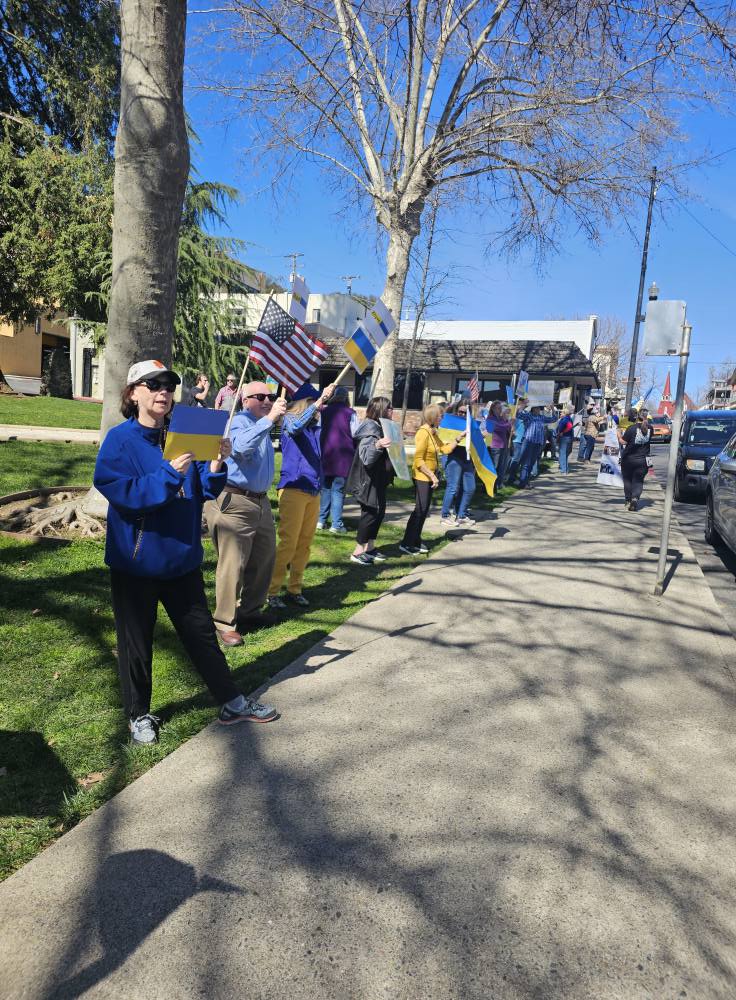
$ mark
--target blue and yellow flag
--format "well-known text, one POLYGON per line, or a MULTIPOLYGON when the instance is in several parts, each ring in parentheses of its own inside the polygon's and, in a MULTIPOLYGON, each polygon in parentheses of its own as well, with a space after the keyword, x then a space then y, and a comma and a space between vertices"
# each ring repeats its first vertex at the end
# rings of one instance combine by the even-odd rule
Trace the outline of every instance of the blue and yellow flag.
POLYGON ((438 436, 445 442, 455 440, 459 431, 466 431, 466 441, 469 437, 470 445, 468 451, 478 476, 481 480, 489 496, 493 497, 497 473, 494 464, 490 456, 480 425, 472 418, 469 412, 466 418, 451 414, 447 414, 443 417, 438 429, 438 436))
POLYGON ((193 453, 195 461, 210 461, 216 459, 219 452, 219 443, 224 434, 228 418, 228 411, 177 405, 174 409, 166 438, 163 458, 170 460, 186 453, 193 453))
POLYGON ((358 325, 350 338, 342 345, 342 349, 358 373, 362 375, 377 353, 377 349, 373 345, 362 327, 358 325))

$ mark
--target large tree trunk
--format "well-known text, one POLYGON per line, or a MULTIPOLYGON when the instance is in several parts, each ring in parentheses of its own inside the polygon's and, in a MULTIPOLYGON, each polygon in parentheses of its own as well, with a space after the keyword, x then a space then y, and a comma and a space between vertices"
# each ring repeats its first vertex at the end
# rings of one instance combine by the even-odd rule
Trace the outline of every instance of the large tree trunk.
MULTIPOLYGON (((400 321, 405 287, 410 264, 410 255, 412 246, 417 234, 405 228, 394 227, 390 232, 387 253, 387 274, 382 299, 398 324, 400 321)), ((387 396, 390 400, 393 394, 398 331, 398 327, 379 349, 374 360, 374 395, 387 396)))
POLYGON ((189 147, 184 113, 183 82, 186 18, 186 0, 121 0, 121 108, 115 147, 114 212, 112 254, 112 281, 105 352, 105 382, 101 437, 121 419, 119 409, 120 395, 130 363, 155 357, 168 365, 171 360, 175 300, 178 235, 189 165, 189 147))

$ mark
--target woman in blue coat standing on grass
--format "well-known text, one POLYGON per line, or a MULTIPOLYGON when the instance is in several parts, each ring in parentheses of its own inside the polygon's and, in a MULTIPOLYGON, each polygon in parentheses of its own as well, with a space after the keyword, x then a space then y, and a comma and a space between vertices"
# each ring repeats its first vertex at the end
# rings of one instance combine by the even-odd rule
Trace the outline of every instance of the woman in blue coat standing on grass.
POLYGON ((201 516, 203 502, 217 497, 227 482, 222 463, 232 450, 229 441, 222 439, 218 458, 210 463, 193 461, 192 453, 168 461, 164 458, 165 420, 173 406, 173 392, 181 379, 157 360, 139 362, 130 367, 120 409, 126 421, 108 431, 97 458, 93 485, 109 500, 105 560, 110 569, 120 683, 132 741, 137 744, 152 744, 158 741, 160 719, 151 712, 153 635, 159 601, 163 604, 188 654, 213 696, 222 704, 219 722, 228 725, 243 721, 267 722, 277 717, 276 709, 244 697, 232 680, 226 660, 218 644, 214 624, 207 605, 202 574, 201 516))

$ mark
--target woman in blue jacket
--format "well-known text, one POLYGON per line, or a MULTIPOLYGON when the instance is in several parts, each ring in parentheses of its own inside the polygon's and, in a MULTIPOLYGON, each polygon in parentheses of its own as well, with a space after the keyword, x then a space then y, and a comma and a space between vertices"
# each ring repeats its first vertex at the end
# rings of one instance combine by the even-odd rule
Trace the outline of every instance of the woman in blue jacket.
POLYGON ((203 501, 217 497, 227 481, 222 462, 231 452, 230 441, 222 439, 218 458, 210 463, 194 461, 191 452, 168 461, 163 458, 165 419, 173 406, 173 393, 180 378, 158 361, 141 361, 130 368, 120 410, 127 419, 109 431, 100 449, 95 467, 94 486, 109 500, 105 560, 111 571, 112 600, 117 634, 117 658, 124 705, 133 743, 148 744, 157 742, 160 719, 151 713, 153 634, 159 601, 163 604, 191 660, 215 698, 223 705, 218 720, 225 725, 246 721, 269 722, 277 716, 276 710, 244 697, 232 680, 226 660, 220 648, 206 600, 202 575, 201 517, 203 501))

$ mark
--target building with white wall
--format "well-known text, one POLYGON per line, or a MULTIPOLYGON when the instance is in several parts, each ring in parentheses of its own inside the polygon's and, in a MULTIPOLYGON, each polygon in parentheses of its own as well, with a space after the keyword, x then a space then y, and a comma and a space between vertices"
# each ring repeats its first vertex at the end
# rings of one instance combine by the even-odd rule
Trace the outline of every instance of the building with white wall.
MULTIPOLYGON (((592 359, 598 332, 598 318, 594 314, 583 320, 535 320, 513 321, 479 320, 432 320, 420 321, 417 338, 431 340, 472 341, 546 341, 574 343, 588 359, 592 359)), ((415 325, 413 320, 402 320, 399 325, 399 339, 411 339, 415 325)))

